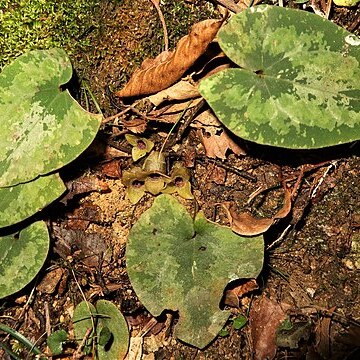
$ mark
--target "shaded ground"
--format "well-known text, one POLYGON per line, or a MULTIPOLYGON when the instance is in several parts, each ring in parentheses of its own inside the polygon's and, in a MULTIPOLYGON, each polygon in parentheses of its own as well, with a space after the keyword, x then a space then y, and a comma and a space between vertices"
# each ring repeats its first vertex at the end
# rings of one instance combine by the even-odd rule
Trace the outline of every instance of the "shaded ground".
MULTIPOLYGON (((238 156, 230 153, 225 162, 208 160, 194 129, 189 128, 185 133, 175 154, 166 154, 179 157, 189 164, 196 203, 185 202, 191 212, 197 206, 204 210, 206 217, 227 225, 225 213, 217 204, 222 201, 235 200, 239 208, 245 207, 250 196, 260 188, 273 189, 251 203, 252 212, 259 216, 272 215, 281 205, 283 196, 279 184, 285 179, 292 188, 298 188, 292 213, 273 227, 265 236, 267 250, 264 269, 258 280, 260 287, 254 294, 242 299, 238 308, 230 309, 234 315, 242 314, 249 316, 248 311, 265 294, 273 304, 289 309, 293 323, 310 325, 302 331, 297 349, 279 348, 275 358, 338 359, 359 359, 360 319, 359 269, 360 235, 360 152, 359 143, 316 152, 274 151, 262 146, 240 142, 247 154, 238 156), (245 177, 233 170, 240 169, 251 177, 245 177)), ((51 319, 53 329, 60 327, 71 329, 71 318, 74 306, 83 300, 75 278, 90 301, 105 298, 117 304, 131 325, 132 334, 136 334, 151 317, 139 302, 128 280, 124 255, 128 232, 141 213, 151 205, 153 198, 147 194, 137 205, 133 205, 125 198, 125 189, 120 179, 122 171, 131 167, 130 149, 118 130, 111 126, 105 126, 95 146, 63 172, 63 178, 76 189, 76 183, 80 186, 79 194, 55 204, 46 211, 52 231, 52 252, 36 283, 40 284, 31 298, 30 293, 34 282, 19 294, 1 302, 3 321, 34 341, 45 351, 45 338, 40 336, 45 332, 47 318, 51 319), (89 189, 102 189, 85 196, 84 184, 89 184, 89 189), (114 155, 115 146, 119 152, 114 155)), ((118 112, 106 95, 105 86, 118 90, 144 58, 158 54, 163 49, 161 28, 156 11, 147 0, 106 1, 101 4, 98 15, 98 27, 87 35, 94 45, 91 51, 74 58, 79 78, 85 80, 94 94, 105 116, 110 116, 118 112)), ((165 339, 159 340, 155 330, 147 336, 144 352, 148 359, 251 359, 257 345, 252 342, 251 325, 236 331, 229 323, 227 336, 217 339, 203 352, 185 345, 171 337, 171 326, 165 339)), ((163 6, 169 32, 171 47, 198 20, 211 17, 212 9, 205 1, 169 2, 169 6, 163 6)), ((332 18, 341 25, 359 34, 360 9, 355 9, 337 9, 332 18)), ((149 132, 148 136, 158 145, 163 139, 158 132, 170 130, 165 124, 149 132)), ((266 310, 260 307, 258 311, 266 319, 266 310)), ((84 94, 79 92, 79 99, 84 103, 84 94)), ((70 356, 74 350, 70 346, 66 351, 70 356)))

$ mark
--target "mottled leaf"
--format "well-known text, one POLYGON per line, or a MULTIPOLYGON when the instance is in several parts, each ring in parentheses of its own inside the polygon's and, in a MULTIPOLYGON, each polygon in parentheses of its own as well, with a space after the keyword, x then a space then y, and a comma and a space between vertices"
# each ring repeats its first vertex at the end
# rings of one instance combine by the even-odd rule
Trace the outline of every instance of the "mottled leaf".
POLYGON ((12 187, 0 188, 0 228, 14 224, 23 220, 31 216, 42 209, 62 195, 66 189, 65 185, 57 174, 55 174, 42 177, 27 183, 17 185, 12 187))
POLYGON ((104 329, 108 329, 111 335, 105 346, 98 346, 98 352, 99 360, 120 360, 124 358, 128 350, 129 342, 129 332, 126 320, 117 308, 112 302, 104 300, 99 300, 96 304, 96 308, 97 312, 100 316, 97 331, 98 334, 102 334, 104 329))
POLYGON ((257 277, 262 268, 263 260, 263 237, 244 238, 237 235, 228 228, 219 226, 207 221, 200 212, 194 221, 187 211, 179 202, 169 195, 160 195, 155 200, 153 206, 142 215, 130 231, 126 255, 129 275, 132 284, 140 300, 153 316, 159 316, 164 309, 178 310, 180 318, 176 326, 175 335, 181 340, 192 345, 203 348, 216 337, 228 318, 229 312, 220 310, 219 306, 225 286, 231 281, 240 278, 252 278, 257 277))
POLYGON ((291 148, 319 148, 349 142, 360 138, 360 39, 337 25, 314 14, 294 9, 264 5, 250 8, 233 17, 218 33, 219 44, 228 57, 241 67, 224 70, 202 81, 199 90, 225 126, 237 135, 245 139, 263 144, 291 148))
POLYGON ((53 171, 69 163, 88 147, 93 140, 99 128, 102 116, 89 113, 82 108, 62 86, 68 82, 72 75, 72 69, 70 61, 63 49, 52 49, 31 51, 19 57, 9 65, 5 66, 0 76, 0 187, 10 186, 31 180, 39 176, 53 171))
POLYGON ((36 222, 21 231, 19 235, 16 234, 7 236, 0 237, 0 299, 18 291, 28 284, 37 274, 43 265, 48 253, 49 245, 49 235, 45 222, 36 222))

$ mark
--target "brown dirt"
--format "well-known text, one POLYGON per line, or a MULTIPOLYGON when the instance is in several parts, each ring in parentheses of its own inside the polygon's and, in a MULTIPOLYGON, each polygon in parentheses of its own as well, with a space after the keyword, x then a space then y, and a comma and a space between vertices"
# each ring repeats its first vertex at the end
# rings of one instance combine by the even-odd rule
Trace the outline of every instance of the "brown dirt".
MULTIPOLYGON (((360 295, 359 291, 360 273, 359 253, 360 249, 360 145, 354 144, 317 152, 269 151, 266 147, 240 142, 246 152, 246 156, 228 155, 225 169, 221 161, 207 160, 194 128, 184 134, 175 156, 190 154, 192 184, 197 203, 183 201, 191 211, 200 207, 210 219, 227 225, 225 211, 216 204, 223 201, 235 201, 239 209, 250 207, 256 216, 271 216, 282 204, 281 180, 287 180, 292 187, 299 185, 292 213, 274 226, 264 235, 267 249, 264 269, 258 280, 261 289, 241 300, 240 308, 232 308, 234 316, 247 313, 254 301, 264 295, 276 303, 290 305, 292 322, 309 322, 311 326, 309 339, 301 342, 297 349, 278 348, 276 359, 354 359, 359 357, 360 295), (257 198, 248 207, 247 200, 260 187, 272 190, 257 198), (234 168, 246 172, 251 178, 232 172, 234 168), (326 319, 332 324, 326 329, 326 319)), ((102 191, 94 191, 88 195, 80 194, 62 203, 55 204, 45 212, 52 230, 52 251, 38 279, 18 294, 0 302, 2 321, 20 332, 46 350, 43 334, 46 327, 45 311, 49 311, 52 329, 63 328, 72 331, 71 318, 76 304, 83 300, 76 281, 81 286, 88 300, 107 299, 116 303, 132 325, 132 334, 136 334, 151 317, 138 300, 127 277, 124 255, 128 232, 143 211, 151 206, 154 197, 147 195, 135 206, 125 197, 125 188, 121 181, 121 172, 132 165, 127 145, 111 126, 106 126, 102 130, 96 145, 62 173, 67 182, 85 174, 106 184, 102 191), (105 145, 113 145, 124 152, 114 159, 113 152, 104 153, 105 145), (40 287, 30 296, 31 291, 38 282, 40 287), (110 164, 113 176, 103 167, 110 164), (50 271, 51 277, 43 278, 50 271)), ((91 52, 79 55, 74 61, 79 77, 86 80, 106 116, 119 112, 109 101, 104 90, 107 85, 113 90, 119 89, 144 58, 156 55, 163 49, 161 28, 156 11, 148 0, 103 1, 98 15, 99 29, 90 35, 95 46, 91 52)), ((167 340, 145 348, 146 359, 252 359, 254 350, 249 324, 241 330, 235 330, 229 323, 227 336, 218 338, 203 351, 198 350, 180 342, 170 336, 167 340)), ((191 25, 201 19, 210 17, 211 9, 206 1, 171 2, 165 12, 172 48, 181 36, 187 33, 191 25), (185 8, 181 20, 179 6, 185 8)), ((357 21, 360 11, 359 7, 351 9, 336 9, 332 14, 332 20, 356 33, 360 31, 357 21)), ((159 146, 164 139, 158 134, 149 133, 149 137, 159 146)), ((73 353, 75 344, 65 348, 69 358, 73 353)), ((0 357, 7 358, 0 350, 0 357)))

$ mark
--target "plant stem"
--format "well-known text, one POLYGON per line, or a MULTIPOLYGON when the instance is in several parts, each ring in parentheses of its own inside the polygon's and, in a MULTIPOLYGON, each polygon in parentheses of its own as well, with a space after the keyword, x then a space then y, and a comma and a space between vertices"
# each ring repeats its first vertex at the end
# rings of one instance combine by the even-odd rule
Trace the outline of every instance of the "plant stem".
POLYGON ((36 347, 33 343, 21 334, 15 330, 5 325, 0 323, 0 330, 5 332, 9 334, 17 340, 19 341, 25 346, 32 352, 37 355, 40 355, 41 353, 40 349, 36 347))

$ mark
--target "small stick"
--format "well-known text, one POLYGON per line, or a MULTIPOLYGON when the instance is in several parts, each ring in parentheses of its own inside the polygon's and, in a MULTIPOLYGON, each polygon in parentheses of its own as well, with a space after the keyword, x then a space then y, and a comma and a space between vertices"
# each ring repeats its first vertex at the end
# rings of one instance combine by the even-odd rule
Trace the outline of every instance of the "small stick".
POLYGON ((160 0, 150 0, 156 9, 158 13, 163 29, 164 37, 164 43, 165 51, 168 51, 169 47, 169 44, 168 33, 165 20, 162 12, 160 6, 160 0))
POLYGON ((211 162, 225 169, 226 170, 230 171, 237 175, 242 177, 252 182, 257 182, 257 178, 254 176, 243 170, 238 169, 223 162, 216 159, 209 158, 203 157, 199 157, 196 159, 200 162, 211 162))

